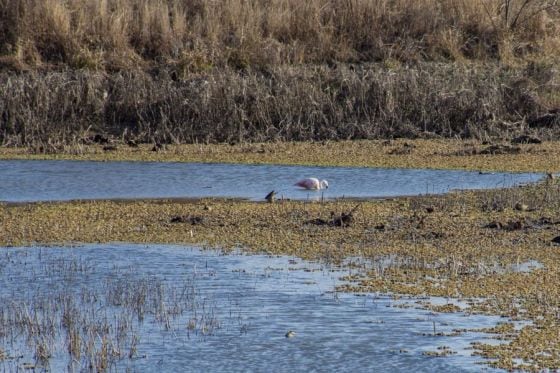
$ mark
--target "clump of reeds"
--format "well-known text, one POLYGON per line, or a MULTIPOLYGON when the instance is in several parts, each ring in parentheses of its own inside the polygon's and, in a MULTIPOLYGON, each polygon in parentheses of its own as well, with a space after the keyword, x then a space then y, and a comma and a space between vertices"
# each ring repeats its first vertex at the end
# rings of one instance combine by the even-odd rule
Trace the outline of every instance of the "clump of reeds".
MULTIPOLYGON (((174 79, 172 68, 152 74, 141 71, 110 74, 86 71, 49 72, 18 75, 0 75, 0 144, 28 146, 38 152, 64 152, 67 145, 78 146, 98 141, 94 134, 103 134, 109 141, 171 143, 269 141, 300 141, 336 139, 364 139, 386 137, 471 137, 506 136, 525 131, 527 119, 538 117, 560 101, 553 93, 558 84, 558 71, 550 67, 547 75, 533 73, 531 69, 518 69, 440 64, 422 64, 414 68, 402 67, 390 68, 374 64, 368 65, 329 67, 276 67, 265 71, 249 69, 242 72, 231 69, 216 70, 205 75, 187 79, 174 79)), ((543 137, 555 135, 554 126, 541 128, 543 137)))
POLYGON ((560 26, 560 5, 549 0, 427 0, 412 3, 407 0, 346 0, 342 1, 256 0, 209 1, 195 0, 0 0, 0 71, 9 72, 0 77, 0 144, 24 145, 38 152, 78 151, 92 133, 160 143, 179 142, 352 139, 379 137, 415 137, 422 133, 444 136, 483 136, 498 132, 523 130, 525 121, 560 105, 557 72, 560 26), (528 66, 525 76, 513 76, 508 70, 435 66, 429 69, 419 66, 426 61, 452 63, 499 61, 505 65, 528 66), (383 68, 363 67, 368 63, 380 63, 383 68))
MULTIPOLYGON (((19 351, 24 359, 34 358, 36 366, 48 367, 52 359, 61 359, 61 352, 66 351, 70 370, 106 371, 118 367, 121 360, 138 358, 142 334, 142 326, 146 317, 150 323, 155 322, 164 330, 185 331, 190 338, 191 332, 204 336, 214 333, 221 325, 215 312, 215 305, 197 289, 193 278, 177 286, 169 284, 156 277, 146 276, 115 270, 101 273, 92 265, 86 266, 82 259, 59 257, 46 253, 39 256, 39 263, 34 265, 33 274, 21 282, 30 285, 25 281, 33 281, 37 278, 48 279, 49 286, 20 293, 8 301, 5 293, 0 293, 0 341, 8 341, 13 350, 19 351), (107 275, 107 280, 96 287, 77 286, 82 279, 77 277, 76 273, 99 276, 107 275), (196 320, 196 324, 187 331, 187 320, 196 320), (52 269, 58 264, 58 272, 52 269)), ((7 262, 14 264, 14 257, 0 257, 0 269, 7 262)), ((0 348, 0 361, 9 357, 0 348)))

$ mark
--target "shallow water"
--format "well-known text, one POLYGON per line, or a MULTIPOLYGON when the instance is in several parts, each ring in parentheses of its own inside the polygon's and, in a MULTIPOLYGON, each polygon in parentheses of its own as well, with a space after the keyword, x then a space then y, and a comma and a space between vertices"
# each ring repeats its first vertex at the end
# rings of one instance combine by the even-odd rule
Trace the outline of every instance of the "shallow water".
POLYGON ((0 160, 0 201, 25 201, 124 198, 193 197, 235 197, 260 200, 272 190, 278 191, 278 198, 305 199, 352 197, 364 198, 443 193, 456 189, 477 189, 506 187, 538 181, 543 175, 527 173, 483 173, 466 171, 330 167, 186 163, 60 161, 0 160), (301 190, 294 186, 295 182, 304 177, 316 177, 329 180, 329 190, 319 191, 301 190))
MULTIPOLYGON (((100 351, 102 338, 115 341, 124 324, 131 329, 117 343, 121 356, 114 355, 110 363, 111 371, 265 371, 479 371, 486 366, 477 364, 482 358, 471 356, 470 342, 483 340, 489 336, 478 332, 468 332, 453 336, 434 336, 433 331, 449 333, 456 329, 489 327, 504 319, 490 316, 434 313, 412 307, 401 308, 403 301, 396 301, 385 295, 368 294, 361 296, 333 292, 339 277, 349 273, 294 258, 251 255, 223 255, 217 252, 177 246, 117 244, 91 245, 74 248, 0 248, 0 273, 3 283, 0 289, 0 347, 10 358, 0 362, 0 369, 7 372, 20 370, 25 364, 35 364, 33 341, 50 333, 35 333, 27 340, 30 329, 11 325, 25 325, 24 319, 54 320, 55 337, 48 342, 52 347, 49 368, 54 371, 87 369, 91 362, 85 352, 71 364, 66 338, 71 318, 62 316, 66 310, 80 310, 82 317, 96 326, 94 336, 82 336, 84 344, 91 339, 96 351, 100 351), (148 288, 144 319, 140 321, 126 302, 143 288, 148 288), (447 357, 428 357, 423 352, 436 350, 441 346, 448 346, 457 353, 447 357), (138 338, 135 353, 129 359, 133 336, 138 338), (297 334, 292 338, 284 337, 289 329, 297 334), (24 316, 12 319, 11 315, 18 312, 24 316), (105 331, 103 322, 112 326, 105 331)), ((416 299, 405 300, 414 306, 416 299)))

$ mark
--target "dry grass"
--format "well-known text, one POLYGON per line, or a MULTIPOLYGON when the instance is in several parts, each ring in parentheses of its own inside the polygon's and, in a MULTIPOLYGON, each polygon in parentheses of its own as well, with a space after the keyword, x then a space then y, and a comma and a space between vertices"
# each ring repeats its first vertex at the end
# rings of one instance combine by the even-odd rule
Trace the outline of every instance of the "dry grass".
POLYGON ((558 137, 560 114, 556 115, 556 124, 552 123, 531 129, 528 123, 560 105, 560 97, 557 93, 560 86, 559 70, 553 65, 532 63, 520 69, 488 65, 472 66, 428 63, 411 68, 406 66, 388 67, 377 64, 350 65, 333 68, 326 66, 281 66, 263 70, 247 69, 242 72, 228 68, 216 70, 194 77, 179 79, 180 72, 170 66, 147 72, 142 71, 111 73, 80 70, 0 75, 0 144, 32 147, 37 152, 61 152, 63 145, 87 143, 93 134, 102 134, 113 138, 152 143, 190 143, 327 140, 414 137, 507 138, 528 131, 539 131, 540 135, 550 138, 558 137))
POLYGON ((501 136, 512 131, 523 131, 527 121, 560 106, 558 91, 558 51, 560 47, 560 10, 557 1, 549 0, 334 0, 239 0, 217 1, 187 0, 0 0, 0 144, 34 147, 39 152, 59 151, 62 145, 73 144, 91 132, 127 136, 140 141, 188 142, 351 139, 426 135, 473 137, 501 136))
POLYGON ((189 0, 0 0, 0 55, 4 55, 3 63, 14 68, 43 66, 63 64, 74 67, 112 70, 140 66, 145 63, 166 61, 180 66, 188 72, 197 72, 211 67, 228 65, 237 67, 326 62, 401 61, 487 59, 507 61, 531 56, 556 55, 560 36, 558 5, 549 0, 429 0, 411 2, 407 0, 312 0, 303 2, 296 0, 239 0, 217 1, 189 0))

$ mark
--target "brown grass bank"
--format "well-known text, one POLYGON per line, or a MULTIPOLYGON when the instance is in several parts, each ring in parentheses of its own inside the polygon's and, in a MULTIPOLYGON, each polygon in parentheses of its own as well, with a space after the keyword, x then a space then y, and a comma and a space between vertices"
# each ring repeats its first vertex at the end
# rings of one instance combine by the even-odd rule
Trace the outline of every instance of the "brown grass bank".
POLYGON ((392 60, 408 63, 423 61, 498 60, 510 62, 516 59, 555 57, 560 46, 560 15, 558 1, 548 0, 384 0, 231 0, 225 1, 175 0, 0 0, 0 64, 13 69, 64 65, 74 68, 88 68, 106 70, 119 70, 161 62, 177 65, 184 71, 200 71, 215 67, 276 66, 286 64, 352 62, 368 62, 392 60))
POLYGON ((60 151, 60 146, 79 142, 96 133, 147 142, 175 143, 350 139, 431 136, 455 137, 508 137, 512 133, 525 131, 533 123, 549 135, 556 136, 560 114, 548 113, 560 107, 558 72, 560 41, 560 4, 551 0, 309 0, 240 0, 218 1, 188 0, 0 0, 0 144, 31 147, 40 152, 60 151))

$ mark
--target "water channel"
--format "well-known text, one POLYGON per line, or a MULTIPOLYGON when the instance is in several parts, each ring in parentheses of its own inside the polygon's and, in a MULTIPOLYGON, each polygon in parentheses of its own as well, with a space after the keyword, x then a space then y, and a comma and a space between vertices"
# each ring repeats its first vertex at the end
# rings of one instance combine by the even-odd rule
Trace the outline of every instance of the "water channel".
POLYGON ((123 162, 52 161, 9 160, 0 162, 0 201, 30 201, 122 198, 173 198, 230 197, 260 200, 273 189, 278 192, 278 198, 303 199, 338 198, 346 197, 369 198, 426 194, 431 193, 438 194, 457 189, 481 189, 505 187, 534 182, 542 178, 543 174, 529 173, 480 173, 476 171, 335 167, 187 163, 123 162), (330 186, 328 190, 316 191, 301 190, 294 186, 295 182, 304 177, 315 177, 328 180, 330 186))

